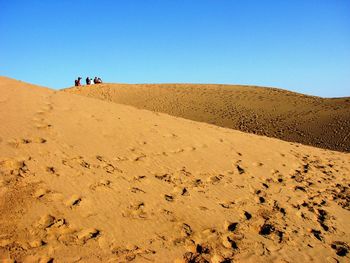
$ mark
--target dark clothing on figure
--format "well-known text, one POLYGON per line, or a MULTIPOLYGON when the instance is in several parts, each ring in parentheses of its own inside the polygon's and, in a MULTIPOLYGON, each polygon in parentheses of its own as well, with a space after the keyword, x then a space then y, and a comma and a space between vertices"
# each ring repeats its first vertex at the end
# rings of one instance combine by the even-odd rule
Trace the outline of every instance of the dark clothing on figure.
POLYGON ((95 77, 93 81, 94 81, 94 84, 101 84, 102 82, 101 78, 99 78, 95 77))
POLYGON ((80 76, 76 81, 75 79, 75 86, 81 86, 80 82, 81 78, 80 76))

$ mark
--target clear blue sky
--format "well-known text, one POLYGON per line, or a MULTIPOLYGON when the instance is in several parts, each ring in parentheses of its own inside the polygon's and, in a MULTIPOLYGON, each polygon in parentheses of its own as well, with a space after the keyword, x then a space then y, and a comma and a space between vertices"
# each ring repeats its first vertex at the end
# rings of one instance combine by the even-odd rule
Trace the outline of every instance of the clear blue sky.
POLYGON ((54 88, 61 88, 73 85, 74 77, 99 76, 106 82, 149 83, 163 83, 167 82, 247 84, 279 87, 303 93, 327 97, 350 96, 350 0, 164 0, 119 0, 101 1, 85 0, 22 0, 0 0, 0 75, 7 76, 29 82, 54 88))

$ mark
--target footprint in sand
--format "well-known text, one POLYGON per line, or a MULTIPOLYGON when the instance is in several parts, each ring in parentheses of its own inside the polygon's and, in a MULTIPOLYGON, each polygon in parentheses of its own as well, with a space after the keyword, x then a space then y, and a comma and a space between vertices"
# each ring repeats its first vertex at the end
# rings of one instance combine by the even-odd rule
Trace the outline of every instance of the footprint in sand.
POLYGON ((129 158, 127 157, 117 156, 119 157, 115 157, 113 160, 120 162, 129 161, 129 158))
POLYGON ((184 147, 183 150, 186 151, 195 151, 196 149, 196 147, 192 146, 186 146, 188 147, 184 147))
POLYGON ((343 257, 347 255, 350 249, 349 245, 347 243, 340 241, 335 241, 331 244, 331 248, 334 249, 337 255, 343 257))
POLYGON ((0 160, 0 174, 2 174, 6 176, 15 177, 19 176, 20 177, 24 177, 29 171, 25 161, 24 160, 20 160, 7 158, 7 159, 0 160))
POLYGON ((47 139, 43 138, 38 138, 38 142, 43 144, 46 143, 47 143, 47 139))
POLYGON ((223 256, 215 253, 215 249, 210 246, 209 244, 205 243, 203 244, 197 244, 192 246, 194 247, 189 250, 191 251, 189 251, 184 254, 182 259, 179 259, 179 262, 191 263, 192 262, 232 262, 230 259, 223 256))
POLYGON ((52 128, 52 125, 51 124, 43 123, 38 123, 34 125, 36 126, 35 127, 40 130, 44 130, 52 128))
POLYGON ((193 233, 193 231, 190 225, 185 223, 182 223, 180 226, 180 231, 182 236, 184 237, 188 237, 192 235, 193 233))
POLYGON ((177 135, 172 133, 167 133, 169 134, 164 134, 163 137, 168 138, 177 138, 178 136, 177 135))
POLYGON ((80 162, 80 166, 84 167, 82 168, 90 169, 91 167, 91 165, 87 162, 83 160, 80 162))
POLYGON ((74 195, 66 201, 65 205, 71 208, 78 206, 81 203, 82 199, 81 197, 77 195, 74 195))
POLYGON ((147 178, 147 177, 143 175, 138 175, 140 176, 135 176, 133 179, 133 181, 141 182, 143 180, 147 178))
POLYGON ((244 218, 245 216, 246 220, 250 220, 252 217, 252 216, 249 212, 245 211, 244 212, 244 218))
POLYGON ((33 195, 35 198, 40 199, 44 197, 45 195, 49 193, 49 190, 41 188, 37 190, 36 190, 34 194, 33 195))
POLYGON ((47 168, 46 166, 46 171, 50 174, 52 174, 58 176, 60 175, 58 174, 56 168, 52 166, 48 166, 47 168))
POLYGON ((45 214, 47 215, 43 215, 34 225, 33 228, 29 230, 29 234, 30 233, 35 236, 39 234, 39 236, 45 240, 51 240, 53 239, 49 237, 58 237, 65 233, 69 232, 67 231, 66 231, 69 227, 65 219, 64 218, 56 217, 50 214, 45 214), (38 231, 42 233, 40 235, 38 231))
POLYGON ((184 149, 180 148, 170 151, 170 153, 175 154, 181 153, 185 151, 184 149))
POLYGON ((112 254, 117 256, 118 260, 118 263, 121 259, 122 261, 123 262, 128 261, 126 262, 133 261, 138 257, 142 258, 141 262, 142 261, 153 261, 150 257, 151 255, 156 254, 156 251, 155 251, 151 249, 143 249, 135 245, 129 245, 125 247, 123 247, 117 246, 112 249, 112 254))
POLYGON ((92 239, 95 239, 101 236, 101 231, 97 229, 93 228, 89 228, 81 230, 78 232, 74 229, 70 227, 68 223, 64 218, 60 217, 56 217, 50 214, 46 214, 41 217, 33 226, 33 227, 29 229, 29 233, 32 235, 33 245, 37 246, 44 245, 48 244, 52 241, 55 240, 68 246, 70 245, 83 244, 92 239))
POLYGON ((213 185, 215 185, 219 183, 220 183, 220 182, 224 177, 224 175, 218 174, 220 175, 215 175, 208 178, 207 181, 213 185))
POLYGON ((130 190, 132 193, 147 193, 145 191, 139 188, 135 187, 131 187, 130 190))
POLYGON ((106 172, 111 174, 115 172, 123 173, 124 172, 112 164, 108 162, 105 158, 99 155, 98 156, 97 154, 96 159, 102 163, 102 167, 106 172))
POLYGON ((203 187, 204 185, 203 181, 202 180, 198 178, 199 179, 194 179, 192 182, 192 186, 195 187, 203 187))
POLYGON ((244 174, 245 172, 245 170, 238 164, 236 164, 236 168, 239 174, 244 174))
POLYGON ((321 235, 321 231, 315 229, 311 229, 310 231, 311 235, 312 233, 314 237, 320 241, 323 241, 323 236, 321 235))
POLYGON ((182 240, 181 238, 174 241, 174 244, 184 244, 187 251, 183 256, 182 260, 178 261, 187 263, 194 262, 232 262, 230 258, 232 258, 234 254, 238 249, 237 241, 233 233, 223 233, 219 232, 214 228, 209 228, 196 235, 196 233, 184 234, 182 240), (224 246, 224 253, 223 250, 220 251, 216 248, 224 246), (206 242, 209 240, 213 240, 215 242, 206 242))
POLYGON ((187 188, 185 186, 181 191, 181 195, 184 196, 190 196, 190 194, 187 188))
POLYGON ((64 199, 64 195, 61 193, 53 192, 47 189, 43 188, 39 188, 33 193, 33 197, 41 201, 46 202, 46 201, 50 202, 55 201, 62 202, 64 199))
POLYGON ((101 231, 97 229, 93 228, 88 228, 83 230, 78 233, 77 232, 77 237, 80 242, 84 244, 88 241, 92 239, 96 239, 97 238, 101 235, 101 231))
POLYGON ((115 166, 111 164, 107 163, 107 164, 103 166, 103 168, 106 172, 111 174, 115 172, 122 173, 123 173, 123 171, 115 166))
POLYGON ((90 188, 91 190, 95 190, 99 188, 110 188, 111 184, 111 181, 103 179, 91 185, 90 188))
POLYGON ((160 174, 162 175, 155 174, 154 177, 159 180, 163 181, 167 183, 173 183, 173 180, 171 175, 169 174, 160 174))
POLYGON ((180 175, 185 176, 187 177, 192 175, 192 173, 188 171, 187 171, 186 167, 183 167, 180 169, 179 170, 180 175))
POLYGON ((40 138, 31 139, 31 138, 13 139, 9 141, 8 140, 8 144, 15 148, 17 148, 21 145, 26 145, 30 144, 35 143, 43 144, 47 142, 47 140, 43 138, 39 137, 40 138))
POLYGON ((219 203, 220 206, 226 209, 230 209, 234 208, 235 203, 232 201, 227 201, 219 203))
POLYGON ((36 225, 39 228, 44 229, 50 227, 56 222, 57 222, 55 217, 49 214, 42 216, 38 221, 36 225))
POLYGON ((21 144, 28 144, 32 143, 32 140, 30 139, 22 139, 20 140, 21 144))
POLYGON ((140 202, 136 202, 132 203, 122 212, 122 216, 135 219, 146 219, 148 218, 147 214, 145 210, 145 203, 141 201, 140 202))
POLYGON ((141 153, 139 154, 134 154, 134 156, 132 158, 133 162, 134 160, 135 162, 140 161, 147 157, 145 154, 141 153))
POLYGON ((224 229, 227 229, 227 231, 232 232, 234 232, 237 228, 239 223, 237 222, 230 222, 232 223, 228 222, 225 222, 224 225, 224 229))
POLYGON ((166 194, 165 193, 164 198, 165 200, 169 202, 173 202, 174 200, 174 196, 166 194))

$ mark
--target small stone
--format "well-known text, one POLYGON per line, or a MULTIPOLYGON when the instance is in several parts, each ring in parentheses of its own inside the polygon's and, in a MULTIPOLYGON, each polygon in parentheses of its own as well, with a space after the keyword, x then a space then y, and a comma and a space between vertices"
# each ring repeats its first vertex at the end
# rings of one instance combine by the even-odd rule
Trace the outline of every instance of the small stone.
POLYGON ((47 192, 47 191, 43 189, 39 189, 34 193, 34 197, 39 198, 43 197, 47 192))

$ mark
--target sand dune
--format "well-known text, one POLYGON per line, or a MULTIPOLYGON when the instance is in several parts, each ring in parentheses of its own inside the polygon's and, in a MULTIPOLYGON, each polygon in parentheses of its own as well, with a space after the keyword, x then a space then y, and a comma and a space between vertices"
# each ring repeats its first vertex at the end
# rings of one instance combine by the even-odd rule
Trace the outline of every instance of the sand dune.
POLYGON ((288 141, 301 143, 318 147, 341 151, 350 151, 350 98, 341 98, 327 99, 318 97, 308 96, 279 89, 247 86, 213 85, 169 84, 148 85, 107 84, 99 86, 81 87, 66 90, 68 92, 134 106, 148 110, 166 113, 171 115, 240 130, 246 132, 273 137, 288 141))
POLYGON ((321 149, 242 132, 127 106, 46 89, 5 78, 0 79, 0 260, 21 262, 312 262, 348 262, 350 239, 350 177, 350 154, 321 149))

